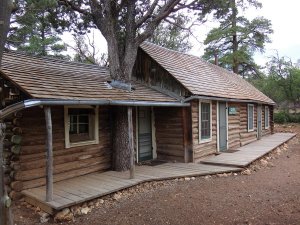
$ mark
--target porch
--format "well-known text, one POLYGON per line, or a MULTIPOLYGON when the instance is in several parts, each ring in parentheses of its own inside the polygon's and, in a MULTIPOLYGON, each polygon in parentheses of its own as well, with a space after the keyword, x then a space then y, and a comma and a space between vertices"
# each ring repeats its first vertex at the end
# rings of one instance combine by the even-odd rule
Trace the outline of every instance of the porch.
POLYGON ((266 137, 237 149, 238 151, 231 153, 225 153, 203 160, 200 164, 190 163, 164 163, 152 166, 136 166, 135 179, 129 179, 129 171, 125 172, 121 172, 109 171, 101 173, 94 173, 54 183, 53 188, 53 200, 49 202, 46 201, 46 188, 45 186, 24 190, 23 193, 27 202, 39 207, 48 213, 52 214, 61 209, 68 207, 110 194, 126 188, 131 187, 144 182, 178 178, 192 176, 200 176, 232 172, 239 172, 244 167, 296 136, 296 134, 288 133, 278 133, 266 137))
POLYGON ((245 167, 255 161, 284 143, 296 136, 296 134, 292 133, 275 133, 275 134, 267 136, 262 137, 261 140, 258 140, 233 150, 236 150, 232 152, 224 152, 219 155, 210 157, 205 159, 200 162, 206 164, 222 166, 245 167))
POLYGON ((22 192, 24 194, 26 202, 39 207, 43 210, 51 214, 55 213, 57 211, 67 207, 81 203, 113 193, 126 188, 131 187, 144 182, 178 178, 192 176, 201 176, 229 172, 237 172, 241 170, 241 168, 209 165, 189 163, 164 163, 156 166, 136 166, 135 177, 134 179, 129 179, 129 171, 123 172, 110 171, 99 173, 94 173, 66 180, 54 183, 53 190, 53 200, 49 202, 46 201, 46 188, 45 186, 29 189, 22 192))

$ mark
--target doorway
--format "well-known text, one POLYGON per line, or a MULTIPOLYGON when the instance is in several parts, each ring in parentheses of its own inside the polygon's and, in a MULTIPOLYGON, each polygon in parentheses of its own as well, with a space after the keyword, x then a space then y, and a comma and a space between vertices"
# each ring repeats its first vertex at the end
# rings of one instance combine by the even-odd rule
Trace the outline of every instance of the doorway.
POLYGON ((257 139, 260 140, 262 135, 262 107, 263 106, 259 105, 257 107, 257 139))
POLYGON ((153 155, 152 134, 152 125, 151 112, 151 108, 147 107, 138 107, 137 112, 137 124, 138 122, 137 129, 137 136, 138 142, 137 140, 138 148, 138 160, 139 162, 153 159, 153 155))
POLYGON ((219 102, 218 105, 218 119, 219 119, 218 123, 219 137, 218 136, 219 151, 226 151, 227 149, 227 112, 226 102, 219 102))

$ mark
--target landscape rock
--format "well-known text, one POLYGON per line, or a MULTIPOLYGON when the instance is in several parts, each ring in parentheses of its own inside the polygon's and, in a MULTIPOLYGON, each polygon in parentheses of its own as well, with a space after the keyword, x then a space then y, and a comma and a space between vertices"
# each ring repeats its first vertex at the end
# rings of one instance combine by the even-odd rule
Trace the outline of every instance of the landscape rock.
POLYGON ((117 201, 119 201, 122 197, 120 193, 116 193, 112 195, 114 196, 112 198, 117 201))
POLYGON ((82 215, 81 211, 81 207, 77 206, 72 206, 71 209, 71 211, 75 217, 77 215, 82 215))
POLYGON ((191 177, 191 180, 195 180, 195 177, 191 177))
POLYGON ((50 215, 48 213, 42 212, 37 213, 40 215, 40 221, 41 223, 45 223, 49 221, 50 219, 50 215))
POLYGON ((73 221, 74 220, 74 216, 72 212, 71 212, 69 208, 67 208, 57 213, 54 218, 54 221, 57 222, 73 221))
POLYGON ((189 177, 185 177, 184 180, 186 181, 190 181, 192 179, 189 177))
POLYGON ((266 165, 267 167, 268 163, 265 159, 261 159, 260 161, 261 165, 265 167, 266 165))
POLYGON ((243 175, 250 175, 251 173, 252 172, 248 169, 245 170, 240 173, 243 175))
POLYGON ((81 213, 85 215, 91 212, 91 209, 88 207, 83 207, 85 208, 81 208, 81 213))

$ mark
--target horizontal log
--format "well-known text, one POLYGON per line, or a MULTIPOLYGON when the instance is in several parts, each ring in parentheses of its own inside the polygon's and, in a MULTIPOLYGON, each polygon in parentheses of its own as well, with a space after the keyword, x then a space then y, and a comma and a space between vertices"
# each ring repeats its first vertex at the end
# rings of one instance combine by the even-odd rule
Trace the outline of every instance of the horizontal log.
MULTIPOLYGON (((61 174, 54 175, 54 182, 58 182, 59 181, 68 179, 91 173, 96 172, 104 171, 110 169, 111 167, 111 163, 104 163, 102 164, 89 166, 89 167, 76 170, 69 171, 64 173, 59 173, 61 174)), ((41 178, 33 180, 23 182, 23 190, 27 189, 41 186, 45 185, 46 181, 46 179, 44 178, 41 178)))
POLYGON ((13 135, 10 140, 13 144, 20 144, 22 141, 22 136, 18 135, 13 135))
POLYGON ((10 186, 14 191, 18 191, 16 192, 22 191, 23 187, 23 183, 20 181, 14 181, 12 182, 11 182, 10 186))
POLYGON ((21 146, 19 145, 13 145, 11 148, 11 152, 14 154, 19 155, 21 150, 21 146))
POLYGON ((256 137, 256 132, 255 131, 251 131, 251 132, 244 133, 240 133, 240 135, 241 139, 251 137, 256 137))
MULTIPOLYGON (((87 167, 92 165, 96 165, 107 162, 110 162, 111 158, 110 156, 107 156, 103 157, 98 157, 86 159, 84 160, 71 162, 62 164, 54 165, 53 174, 57 174, 62 173, 69 171, 87 167)), ((30 170, 25 171, 21 170, 14 173, 14 179, 20 181, 26 181, 39 178, 46 176, 46 169, 44 168, 40 168, 36 169, 30 170)))
POLYGON ((13 201, 21 199, 23 195, 22 194, 21 192, 11 191, 9 194, 9 196, 13 201))
POLYGON ((18 127, 14 127, 12 130, 13 133, 19 135, 23 133, 22 128, 18 127))

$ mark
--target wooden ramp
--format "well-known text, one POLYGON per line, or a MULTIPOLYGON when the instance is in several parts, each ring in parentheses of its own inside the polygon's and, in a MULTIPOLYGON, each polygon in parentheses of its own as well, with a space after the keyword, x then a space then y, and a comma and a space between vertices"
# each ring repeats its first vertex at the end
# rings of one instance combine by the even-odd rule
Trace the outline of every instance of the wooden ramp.
POLYGON ((185 163, 164 163, 156 166, 136 166, 136 174, 135 179, 129 179, 129 172, 121 172, 109 171, 101 173, 94 173, 54 183, 54 199, 50 202, 46 202, 46 193, 45 186, 26 190, 22 192, 25 196, 25 200, 31 204, 38 206, 45 211, 51 214, 58 210, 91 200, 141 183, 149 181, 154 181, 177 178, 191 176, 198 176, 228 172, 236 172, 241 170, 242 168, 217 166, 201 164, 185 163))
POLYGON ((264 137, 260 140, 253 142, 249 144, 236 149, 238 151, 230 153, 225 152, 219 155, 208 158, 201 161, 201 163, 213 165, 232 166, 241 167, 245 167, 254 161, 268 153, 292 138, 296 136, 296 134, 290 133, 278 133, 264 137))

